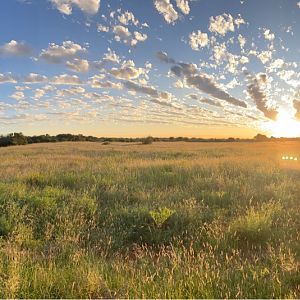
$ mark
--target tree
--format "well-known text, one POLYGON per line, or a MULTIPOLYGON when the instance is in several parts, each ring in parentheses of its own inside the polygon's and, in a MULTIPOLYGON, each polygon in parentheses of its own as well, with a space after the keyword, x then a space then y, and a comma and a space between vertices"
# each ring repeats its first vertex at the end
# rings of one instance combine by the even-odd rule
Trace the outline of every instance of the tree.
POLYGON ((142 144, 152 144, 153 142, 153 137, 151 136, 147 136, 149 137, 144 138, 142 142, 142 144))
POLYGON ((254 138, 255 141, 268 141, 269 140, 267 136, 262 134, 257 134, 254 138))

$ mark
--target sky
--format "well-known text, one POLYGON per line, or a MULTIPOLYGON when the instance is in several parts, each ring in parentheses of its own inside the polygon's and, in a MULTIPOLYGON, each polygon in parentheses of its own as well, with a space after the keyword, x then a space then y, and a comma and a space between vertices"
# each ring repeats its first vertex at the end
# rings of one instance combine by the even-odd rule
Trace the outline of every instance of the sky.
POLYGON ((300 136, 300 0, 0 0, 0 135, 12 132, 22 132, 27 135, 69 133, 99 136, 125 137, 156 136, 163 137, 176 136, 199 137, 254 137, 258 132, 276 136, 300 136))

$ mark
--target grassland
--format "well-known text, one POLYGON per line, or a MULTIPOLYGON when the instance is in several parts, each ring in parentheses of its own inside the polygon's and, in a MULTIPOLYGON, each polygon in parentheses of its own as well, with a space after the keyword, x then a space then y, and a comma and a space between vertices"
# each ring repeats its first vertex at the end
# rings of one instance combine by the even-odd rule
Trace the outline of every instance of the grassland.
POLYGON ((300 154, 300 142, 238 143, 155 143, 150 145, 111 144, 89 143, 74 143, 41 144, 0 149, 0 298, 144 298, 300 298, 300 162, 282 162, 281 154, 300 154))

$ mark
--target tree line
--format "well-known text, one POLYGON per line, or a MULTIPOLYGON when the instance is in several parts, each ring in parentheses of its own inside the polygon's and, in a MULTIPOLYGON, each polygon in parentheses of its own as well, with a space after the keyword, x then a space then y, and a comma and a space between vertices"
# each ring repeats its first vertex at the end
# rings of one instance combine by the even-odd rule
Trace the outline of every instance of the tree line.
POLYGON ((142 138, 108 137, 101 137, 87 136, 80 134, 76 135, 72 134, 65 134, 51 135, 47 134, 34 136, 27 136, 22 133, 12 133, 5 135, 0 135, 0 147, 31 144, 38 143, 45 143, 66 142, 70 141, 77 142, 83 141, 94 142, 100 142, 104 144, 108 144, 111 142, 125 142, 129 143, 133 142, 145 144, 150 144, 153 142, 176 142, 180 141, 189 142, 243 142, 247 141, 250 142, 257 141, 288 140, 300 140, 300 138, 275 138, 273 137, 269 138, 265 135, 261 134, 257 134, 253 139, 227 138, 200 138, 178 137, 169 137, 165 138, 153 137, 150 136, 142 138))

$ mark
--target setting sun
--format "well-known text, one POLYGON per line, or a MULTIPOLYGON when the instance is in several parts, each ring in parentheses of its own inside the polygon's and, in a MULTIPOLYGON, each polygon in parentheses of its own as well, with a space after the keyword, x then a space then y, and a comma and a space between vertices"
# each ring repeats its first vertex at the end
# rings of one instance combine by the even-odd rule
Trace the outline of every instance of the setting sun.
POLYGON ((272 136, 277 137, 296 137, 300 136, 300 122, 294 119, 288 112, 284 111, 280 111, 276 121, 271 121, 266 124, 266 128, 268 132, 269 131, 272 136))

